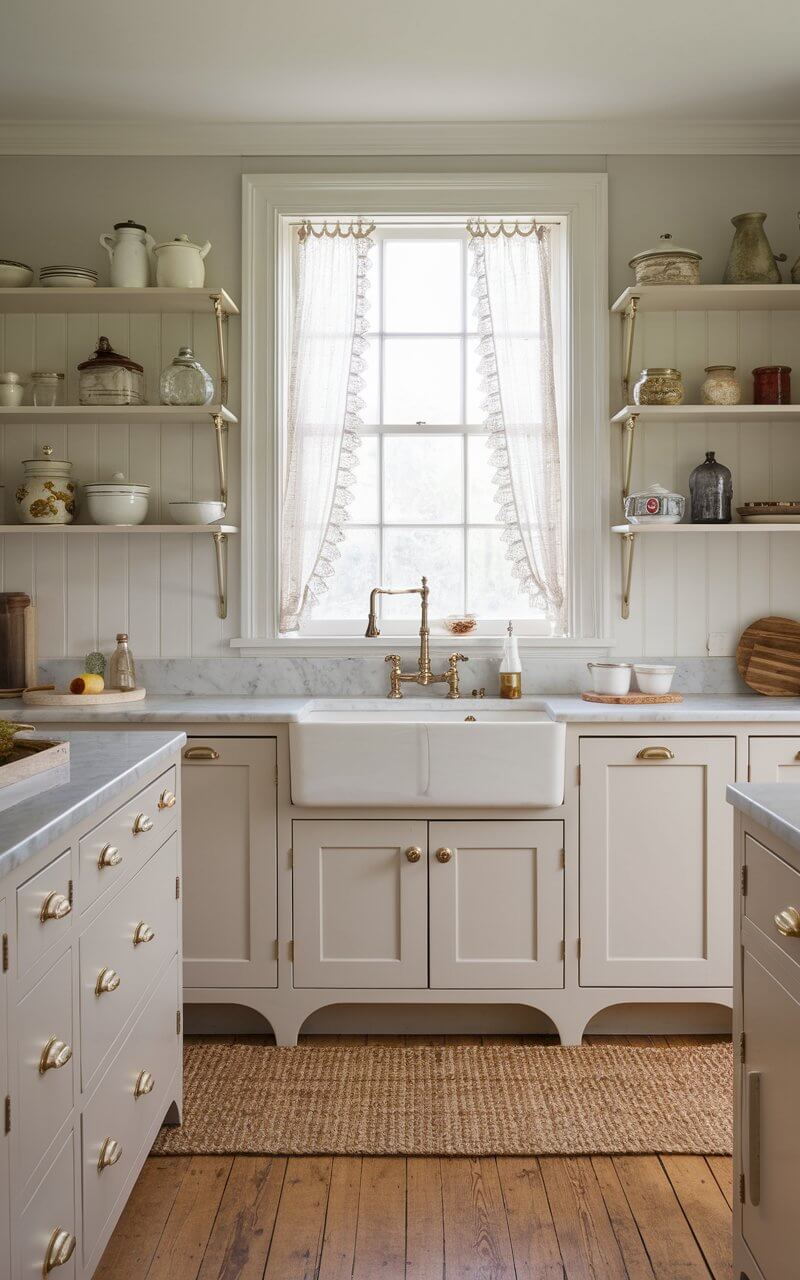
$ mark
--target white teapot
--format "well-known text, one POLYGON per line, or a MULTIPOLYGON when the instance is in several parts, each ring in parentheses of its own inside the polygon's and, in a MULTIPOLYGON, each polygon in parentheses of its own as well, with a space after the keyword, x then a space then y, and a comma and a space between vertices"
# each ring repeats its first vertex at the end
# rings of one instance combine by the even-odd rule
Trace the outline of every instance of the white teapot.
POLYGON ((192 288, 203 286, 205 279, 205 258, 211 248, 210 242, 206 242, 201 246, 191 242, 185 233, 172 240, 155 245, 154 250, 156 261, 156 275, 157 285, 163 287, 192 288))
POLYGON ((146 227, 129 220, 114 225, 114 232, 101 234, 100 243, 108 252, 110 260, 110 284, 115 287, 147 287, 150 282, 151 252, 154 245, 154 238, 147 233, 146 227))

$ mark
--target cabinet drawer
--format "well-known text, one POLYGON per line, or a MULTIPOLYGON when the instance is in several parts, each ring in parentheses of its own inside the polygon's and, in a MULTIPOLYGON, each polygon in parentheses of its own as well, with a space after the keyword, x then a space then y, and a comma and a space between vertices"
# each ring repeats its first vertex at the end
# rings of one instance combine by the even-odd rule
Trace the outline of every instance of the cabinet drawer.
POLYGON ((22 1000, 17 1010, 17 1045, 20 1133, 17 1174, 24 1184, 66 1119, 72 1106, 74 1086, 72 972, 72 951, 68 950, 22 1000))
POLYGON ((800 782, 800 738, 788 736, 751 736, 749 740, 749 782, 800 782))
MULTIPOLYGON (((66 1254, 77 1234, 75 1202, 74 1140, 71 1132, 22 1214, 17 1225, 17 1238, 15 1280, 42 1280, 48 1251, 55 1251, 58 1245, 66 1254)), ((67 1261, 56 1266, 52 1273, 59 1280, 73 1280, 78 1273, 80 1243, 76 1245, 67 1261)))
POLYGON ((745 861, 747 869, 747 890, 744 900, 744 915, 775 943, 800 968, 800 937, 786 935, 779 929, 776 917, 785 911, 790 914, 782 919, 783 925, 796 923, 793 913, 800 913, 800 874, 748 834, 745 838, 745 861))
POLYGON ((178 837, 174 833, 80 937, 81 1061, 83 1088, 87 1086, 103 1058, 158 972, 177 949, 178 927, 178 906, 175 883, 177 871, 178 837), (153 933, 151 941, 134 942, 141 925, 153 933), (112 978, 112 989, 101 990, 104 976, 112 978))
POLYGON ((177 812, 176 770, 173 766, 154 782, 124 803, 119 809, 79 841, 79 871, 82 910, 88 907, 103 892, 134 867, 140 867, 163 842, 165 834, 174 822, 177 812))
POLYGON ((49 949, 66 935, 71 925, 72 910, 71 854, 69 848, 41 871, 19 887, 17 891, 18 963, 18 974, 21 978, 49 949))
POLYGON ((83 1204, 83 1229, 85 1256, 90 1257, 114 1208, 120 1192, 137 1159, 149 1128, 166 1110, 168 1087, 179 1064, 180 1037, 176 1031, 176 1012, 178 1008, 178 961, 175 957, 84 1111, 82 1120, 83 1204), (116 1163, 100 1168, 101 1154, 109 1152, 108 1141, 115 1142, 120 1153, 116 1163), (137 1096, 137 1083, 146 1071, 153 1079, 152 1091, 137 1096))

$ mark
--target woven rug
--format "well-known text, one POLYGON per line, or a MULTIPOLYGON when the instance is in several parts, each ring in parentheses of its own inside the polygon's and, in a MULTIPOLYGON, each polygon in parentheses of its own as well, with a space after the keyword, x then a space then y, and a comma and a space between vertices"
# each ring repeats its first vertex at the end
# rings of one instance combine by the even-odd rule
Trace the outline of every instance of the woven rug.
POLYGON ((158 1154, 560 1155, 642 1153, 730 1154, 732 1149, 732 1052, 729 1043, 684 1047, 593 1045, 571 1048, 545 1045, 413 1046, 308 1046, 277 1048, 254 1043, 203 1041, 185 1046, 185 1101, 183 1125, 161 1129, 153 1150, 158 1154))

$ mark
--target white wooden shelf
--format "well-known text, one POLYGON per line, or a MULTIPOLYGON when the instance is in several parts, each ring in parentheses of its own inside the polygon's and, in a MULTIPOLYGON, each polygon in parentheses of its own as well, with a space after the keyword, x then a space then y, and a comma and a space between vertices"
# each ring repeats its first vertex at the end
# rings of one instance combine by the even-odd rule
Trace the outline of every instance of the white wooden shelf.
POLYGON ((0 313, 169 313, 214 312, 218 300, 220 313, 225 316, 239 315, 239 309, 224 289, 208 287, 189 289, 155 287, 141 288, 88 287, 72 288, 28 287, 24 288, 0 288, 0 313))
POLYGON ((612 532, 628 537, 632 535, 661 536, 671 535, 710 534, 716 535, 727 534, 786 533, 800 533, 800 523, 753 523, 736 521, 729 524, 648 524, 636 525, 627 523, 612 526, 612 532))
POLYGON ((800 404, 772 405, 741 404, 733 406, 718 406, 687 404, 675 406, 643 406, 632 404, 623 407, 610 418, 611 424, 623 424, 630 418, 635 417, 639 423, 645 421, 649 422, 704 419, 723 423, 753 421, 761 421, 800 418, 800 404))
POLYGON ((67 405, 40 407, 34 406, 0 407, 0 425, 7 424, 19 425, 27 423, 59 425, 81 423, 109 424, 113 423, 136 424, 168 423, 185 424, 202 422, 209 417, 219 416, 225 424, 235 425, 238 419, 224 404, 208 404, 203 406, 171 406, 159 405, 113 406, 100 407, 96 406, 67 405))
POLYGON ((191 534, 212 533, 234 534, 240 532, 237 526, 222 524, 187 524, 183 525, 175 523, 163 524, 117 525, 86 525, 82 524, 62 525, 28 524, 16 523, 14 524, 0 525, 0 536, 19 534, 49 535, 66 534, 70 536, 77 534, 101 535, 112 534, 140 535, 145 534, 191 534))
POLYGON ((800 284, 759 284, 747 285, 703 284, 697 285, 670 285, 628 286, 612 305, 612 312, 625 314, 634 298, 639 311, 774 310, 800 310, 800 284))

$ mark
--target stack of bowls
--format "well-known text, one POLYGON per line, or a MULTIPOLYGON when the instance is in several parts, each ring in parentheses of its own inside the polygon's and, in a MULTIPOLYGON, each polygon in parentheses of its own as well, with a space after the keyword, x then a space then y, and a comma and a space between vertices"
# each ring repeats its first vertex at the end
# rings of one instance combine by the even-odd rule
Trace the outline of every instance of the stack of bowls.
POLYGON ((40 284, 45 287, 96 287, 98 276, 96 271, 90 269, 67 265, 51 265, 40 268, 39 279, 40 284))
POLYGON ((141 524, 147 516, 150 487, 146 485, 138 485, 128 481, 122 472, 117 472, 110 481, 87 484, 84 489, 89 516, 95 524, 124 526, 141 524))
POLYGON ((30 285, 34 276, 33 270, 28 265, 14 261, 0 258, 0 287, 26 287, 30 285))

